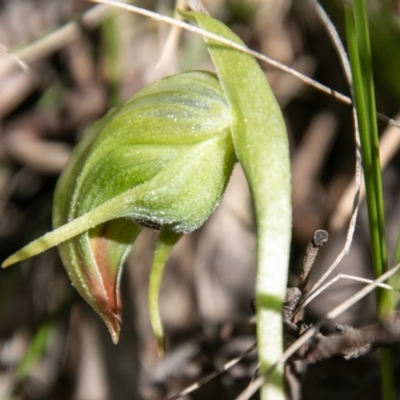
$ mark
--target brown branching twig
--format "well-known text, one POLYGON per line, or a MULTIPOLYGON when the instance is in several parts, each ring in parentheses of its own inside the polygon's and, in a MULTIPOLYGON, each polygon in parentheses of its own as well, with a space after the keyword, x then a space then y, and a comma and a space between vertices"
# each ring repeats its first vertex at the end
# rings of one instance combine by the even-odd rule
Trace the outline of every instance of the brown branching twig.
POLYGON ((379 323, 357 329, 347 325, 341 324, 336 324, 337 333, 331 334, 326 336, 319 333, 309 342, 303 345, 296 354, 296 358, 312 363, 325 360, 335 356, 341 356, 347 360, 357 358, 365 355, 381 347, 387 347, 400 344, 400 317, 398 314, 394 321, 382 325, 379 323))
MULTIPOLYGON (((321 361, 334 356, 341 356, 347 359, 357 358, 366 354, 380 347, 386 347, 400 343, 400 314, 397 314, 395 319, 384 324, 379 323, 358 329, 339 323, 335 325, 337 333, 328 335, 324 335, 317 331, 315 335, 306 342, 292 355, 291 360, 301 360, 313 363, 314 362, 321 361)), ((287 348, 297 340, 308 328, 300 318, 304 300, 307 298, 307 282, 314 262, 319 249, 328 239, 328 232, 321 230, 315 232, 314 238, 308 245, 297 287, 292 288, 288 288, 283 309, 283 315, 285 339, 285 347, 287 348)))

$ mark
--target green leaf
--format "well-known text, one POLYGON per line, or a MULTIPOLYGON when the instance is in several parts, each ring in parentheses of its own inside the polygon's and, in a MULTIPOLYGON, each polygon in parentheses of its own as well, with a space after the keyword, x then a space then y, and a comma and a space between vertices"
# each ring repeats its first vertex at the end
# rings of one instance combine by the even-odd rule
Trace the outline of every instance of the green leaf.
MULTIPOLYGON (((281 310, 286 291, 291 233, 291 195, 289 149, 287 134, 282 114, 263 72, 254 58, 206 38, 207 45, 214 63, 227 100, 232 109, 232 134, 236 155, 245 172, 251 191, 255 207, 258 233, 258 265, 256 291, 258 349, 262 372, 266 372, 279 358, 283 351, 282 322, 281 310)), ((224 25, 208 16, 200 13, 183 13, 186 17, 196 21, 202 28, 238 43, 244 43, 224 25)), ((262 399, 284 399, 283 373, 281 369, 275 371, 263 387, 262 399)))

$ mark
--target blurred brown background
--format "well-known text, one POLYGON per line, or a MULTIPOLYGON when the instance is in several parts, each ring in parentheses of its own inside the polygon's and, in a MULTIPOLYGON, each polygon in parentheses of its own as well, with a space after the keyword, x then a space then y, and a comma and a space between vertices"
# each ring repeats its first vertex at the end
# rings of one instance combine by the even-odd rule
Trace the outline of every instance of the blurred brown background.
MULTIPOLYGON (((222 203, 204 227, 179 241, 167 266, 161 294, 161 310, 167 336, 168 353, 162 361, 157 358, 155 341, 150 330, 147 307, 147 285, 156 232, 145 230, 135 244, 122 279, 124 310, 121 342, 115 347, 100 319, 79 297, 69 283, 55 248, 0 273, 0 399, 44 399, 111 400, 163 399, 218 368, 251 345, 255 341, 250 302, 254 295, 255 265, 255 230, 250 195, 242 171, 237 167, 222 203)), ((110 8, 78 0, 0 0, 0 215, 0 261, 25 244, 51 229, 52 198, 55 182, 73 147, 87 127, 114 105, 126 100, 142 87, 160 77, 190 69, 213 69, 201 38, 185 32, 175 46, 166 41, 171 27, 123 11, 111 12, 110 8), (20 56, 30 66, 26 71, 6 49, 20 56)), ((316 229, 328 229, 331 238, 318 256, 312 280, 321 275, 343 247, 348 214, 339 206, 354 173, 354 144, 350 108, 304 84, 294 77, 267 66, 262 66, 283 110, 289 133, 293 166, 293 201, 294 213, 290 284, 295 284, 306 246, 316 229)), ((311 3, 305 0, 209 0, 204 2, 211 15, 226 23, 251 47, 345 94, 349 93, 336 52, 311 3)), ((399 1, 370 1, 371 29, 378 110, 389 116, 397 115, 400 102, 400 81, 398 77, 400 54, 399 1)), ((330 360, 308 368, 297 399, 379 399, 380 387, 378 358, 375 354, 356 361, 330 360)), ((398 236, 399 206, 399 184, 398 130, 387 132, 387 161, 384 174, 388 245, 390 255, 398 236)), ((240 364, 186 398, 201 399, 234 399, 250 381, 257 365, 255 353, 240 364)), ((352 251, 338 269, 349 274, 372 278, 366 212, 362 207, 352 251)), ((361 287, 358 283, 342 280, 308 305, 306 321, 313 322, 361 287)), ((348 311, 338 322, 361 326, 375 319, 374 300, 371 296, 348 311)), ((343 36, 343 1, 322 1, 343 36)), ((134 3, 170 16, 176 3, 165 0, 143 1, 134 3)), ((388 128, 380 122, 380 132, 388 128)), ((344 203, 351 207, 351 197, 344 203)))

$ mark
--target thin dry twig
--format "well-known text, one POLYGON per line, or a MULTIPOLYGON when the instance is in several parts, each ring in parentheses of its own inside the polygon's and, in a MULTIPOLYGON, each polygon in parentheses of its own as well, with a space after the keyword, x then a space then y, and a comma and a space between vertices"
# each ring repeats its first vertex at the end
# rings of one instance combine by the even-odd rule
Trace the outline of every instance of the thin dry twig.
MULTIPOLYGON (((353 105, 354 134, 356 147, 356 158, 354 190, 352 211, 349 224, 345 243, 343 248, 333 263, 318 281, 312 288, 309 293, 310 296, 327 278, 336 268, 347 254, 349 253, 354 234, 357 216, 358 216, 360 187, 362 182, 362 164, 360 146, 360 139, 357 114, 353 105)), ((318 4, 316 0, 311 0, 311 1, 327 29, 330 36, 337 51, 352 93, 353 93, 352 76, 350 65, 346 52, 334 26, 325 12, 322 7, 318 4)))
POLYGON ((327 359, 337 355, 341 356, 347 360, 358 358, 367 354, 381 347, 387 347, 399 344, 400 330, 400 319, 398 315, 393 321, 387 321, 383 326, 379 323, 358 329, 342 324, 336 324, 336 329, 338 333, 332 334, 325 336, 320 334, 317 340, 313 341, 309 347, 304 349, 304 356, 301 358, 308 362, 313 363, 327 359))
MULTIPOLYGON (((302 308, 306 307, 310 302, 329 287, 336 282, 341 279, 347 279, 355 281, 362 283, 370 283, 373 281, 372 280, 351 275, 340 273, 337 275, 325 284, 316 290, 310 295, 307 298, 302 305, 302 308)), ((390 285, 385 284, 381 284, 377 286, 387 290, 398 291, 400 292, 400 289, 394 287, 390 285)))
POLYGON ((299 340, 300 343, 296 343, 289 347, 284 353, 282 357, 283 361, 279 362, 284 362, 293 355, 295 351, 296 351, 319 330, 319 328, 329 321, 335 319, 344 312, 358 302, 363 298, 370 293, 382 283, 387 280, 397 272, 400 268, 400 263, 367 285, 349 298, 344 301, 340 304, 332 309, 324 318, 319 321, 302 336, 299 340))
MULTIPOLYGON (((189 24, 164 15, 132 5, 127 4, 114 0, 87 0, 91 2, 103 4, 123 9, 130 12, 145 16, 151 19, 180 27, 186 30, 226 45, 232 48, 254 57, 280 70, 296 77, 312 87, 346 104, 351 105, 353 101, 348 97, 320 83, 277 61, 265 55, 255 51, 247 47, 231 41, 202 29, 189 24)), ((385 122, 397 126, 400 130, 400 125, 392 119, 379 113, 378 116, 382 117, 385 122)))
POLYGON ((166 400, 176 400, 193 392, 202 386, 237 364, 256 349, 257 344, 255 343, 238 356, 225 364, 222 368, 215 371, 204 378, 200 380, 189 386, 177 394, 170 397, 166 400))
POLYGON ((232 48, 248 54, 269 64, 270 65, 295 76, 312 86, 325 93, 333 96, 337 98, 341 101, 347 104, 351 104, 351 99, 346 96, 323 85, 281 63, 253 50, 229 40, 179 20, 145 9, 113 0, 87 0, 96 3, 105 4, 139 14, 155 20, 177 26, 186 30, 227 45, 232 48))
POLYGON ((327 232, 323 230, 317 230, 314 235, 313 240, 309 244, 306 251, 306 254, 303 261, 303 265, 298 284, 297 286, 303 294, 306 291, 308 282, 310 275, 311 270, 315 260, 320 248, 328 241, 329 236, 327 232))
POLYGON ((87 0, 96 3, 105 4, 139 14, 155 20, 177 26, 191 32, 216 41, 232 48, 250 55, 274 67, 299 78, 301 80, 320 91, 336 98, 346 104, 351 104, 351 99, 348 97, 314 80, 283 64, 264 55, 239 44, 182 21, 163 15, 161 15, 155 12, 131 5, 112 0, 87 0))

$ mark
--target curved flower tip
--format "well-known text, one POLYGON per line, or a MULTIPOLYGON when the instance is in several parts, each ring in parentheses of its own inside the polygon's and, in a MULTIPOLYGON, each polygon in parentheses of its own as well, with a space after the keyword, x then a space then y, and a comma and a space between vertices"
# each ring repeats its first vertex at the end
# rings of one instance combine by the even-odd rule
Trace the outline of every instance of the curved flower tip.
POLYGON ((118 316, 118 314, 109 314, 108 318, 106 320, 103 316, 103 319, 111 335, 112 340, 114 344, 118 344, 119 338, 122 323, 121 316, 121 311, 118 316))
POLYGON ((59 245, 60 254, 71 281, 77 290, 88 303, 101 317, 107 326, 114 344, 118 343, 122 320, 122 308, 120 292, 120 280, 123 263, 131 247, 131 243, 135 240, 141 229, 138 225, 126 219, 120 218, 102 224, 75 238, 59 245))

